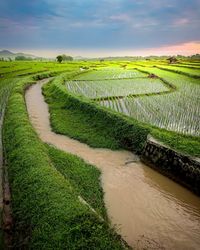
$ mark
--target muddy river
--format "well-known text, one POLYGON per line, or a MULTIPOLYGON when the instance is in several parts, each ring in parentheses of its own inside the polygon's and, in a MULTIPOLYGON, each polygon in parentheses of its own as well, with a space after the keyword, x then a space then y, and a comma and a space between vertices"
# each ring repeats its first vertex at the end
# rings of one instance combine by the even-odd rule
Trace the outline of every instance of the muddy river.
POLYGON ((102 171, 102 184, 105 194, 104 198, 110 220, 112 224, 128 243, 136 249, 172 249, 179 250, 200 249, 200 198, 195 195, 183 187, 167 178, 140 162, 136 155, 128 151, 123 150, 119 151, 115 151, 104 149, 94 149, 85 144, 62 135, 56 134, 51 130, 49 119, 48 107, 44 100, 41 91, 41 86, 49 80, 42 80, 28 89, 25 96, 26 100, 27 108, 31 122, 42 141, 55 145, 58 148, 62 150, 79 156, 91 164, 93 164, 102 171))

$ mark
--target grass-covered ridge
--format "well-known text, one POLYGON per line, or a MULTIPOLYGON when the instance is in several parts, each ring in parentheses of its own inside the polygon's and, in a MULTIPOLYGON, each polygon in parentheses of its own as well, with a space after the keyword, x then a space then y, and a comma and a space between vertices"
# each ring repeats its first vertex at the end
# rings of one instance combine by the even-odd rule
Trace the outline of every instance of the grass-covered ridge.
MULTIPOLYGON (((58 171, 54 165, 59 166, 59 163, 53 160, 54 156, 49 157, 49 152, 45 145, 40 141, 29 121, 24 100, 24 89, 30 84, 32 84, 32 80, 24 79, 15 86, 9 98, 5 116, 4 129, 4 146, 6 158, 8 166, 9 178, 12 194, 12 206, 14 221, 15 223, 13 237, 14 235, 13 246, 14 249, 48 249, 123 249, 124 247, 119 238, 105 221, 101 221, 98 216, 94 213, 85 205, 80 202, 77 196, 77 190, 71 185, 70 180, 58 171)), ((73 162, 81 164, 81 161, 71 157, 68 161, 73 162)))
POLYGON ((100 179, 101 174, 100 170, 93 166, 84 162, 83 160, 76 156, 59 150, 54 147, 47 144, 46 146, 48 150, 48 154, 53 164, 58 171, 69 181, 75 192, 77 192, 77 196, 81 196, 96 212, 106 220, 107 220, 107 216, 106 211, 104 204, 103 197, 103 191, 101 186, 100 179))
POLYGON ((151 130, 151 135, 156 138, 163 143, 167 145, 171 148, 186 155, 194 156, 196 157, 200 157, 200 137, 196 137, 182 134, 170 131, 164 130, 166 129, 161 129, 154 127, 152 127, 151 130))
POLYGON ((43 89, 47 103, 48 101, 51 117, 51 125, 55 132, 67 135, 85 142, 94 147, 106 147, 114 149, 121 147, 129 149, 138 153, 142 150, 148 134, 149 133, 149 129, 135 120, 131 119, 130 118, 112 111, 100 106, 94 102, 83 97, 78 97, 68 92, 63 84, 66 77, 61 75, 52 82, 54 83, 46 84, 43 89))

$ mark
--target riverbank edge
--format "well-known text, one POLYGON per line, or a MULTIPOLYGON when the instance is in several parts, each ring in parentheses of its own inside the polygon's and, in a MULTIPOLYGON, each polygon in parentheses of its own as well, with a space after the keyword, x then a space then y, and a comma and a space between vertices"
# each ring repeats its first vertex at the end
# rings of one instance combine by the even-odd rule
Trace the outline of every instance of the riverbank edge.
POLYGON ((87 248, 92 246, 96 249, 105 249, 106 246, 109 249, 127 249, 129 248, 119 235, 114 232, 108 222, 103 221, 79 200, 68 181, 56 170, 49 158, 47 150, 44 144, 40 141, 29 120, 24 97, 27 88, 36 83, 32 78, 24 79, 15 86, 9 98, 5 114, 5 118, 3 126, 3 144, 8 165, 9 182, 11 189, 11 193, 12 197, 11 201, 14 224, 12 233, 13 239, 12 247, 16 249, 26 248, 51 249, 71 248, 76 249, 74 242, 80 247, 87 248), (82 238, 86 232, 87 238, 82 238))

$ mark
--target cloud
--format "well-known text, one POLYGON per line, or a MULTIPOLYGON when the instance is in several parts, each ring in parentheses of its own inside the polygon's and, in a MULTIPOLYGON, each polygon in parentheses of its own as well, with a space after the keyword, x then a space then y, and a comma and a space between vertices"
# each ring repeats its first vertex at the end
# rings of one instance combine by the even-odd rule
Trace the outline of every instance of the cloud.
MULTIPOLYGON (((126 50, 128 49, 118 50, 120 49, 115 50, 103 49, 62 49, 47 50, 43 49, 27 50, 21 49, 20 51, 23 52, 31 54, 38 55, 46 57, 55 57, 59 54, 65 53, 74 56, 80 55, 88 57, 92 57, 113 56, 136 56, 165 55, 175 55, 179 54, 186 55, 190 55, 198 53, 200 53, 200 42, 192 41, 193 42, 170 45, 158 47, 154 47, 143 49, 138 50, 132 49, 126 50)), ((17 49, 9 48, 10 50, 15 52, 19 52, 19 48, 17 49)))
POLYGON ((132 17, 129 15, 125 13, 124 14, 112 15, 108 18, 110 18, 110 20, 124 22, 131 22, 132 21, 132 17))
POLYGON ((0 32, 1 38, 0 43, 0 47, 15 46, 30 48, 43 48, 47 49, 64 48, 71 48, 78 49, 82 48, 89 49, 106 48, 110 50, 123 49, 141 49, 150 47, 163 46, 170 44, 181 44, 200 40, 200 35, 199 31, 200 19, 199 11, 200 7, 200 0, 137 0, 133 1, 127 0, 59 0, 35 0, 31 1, 23 0, 1 0, 0 5, 0 32))
POLYGON ((190 41, 192 42, 176 44, 173 45, 163 46, 156 48, 151 48, 143 50, 143 53, 151 54, 164 55, 164 54, 169 55, 176 55, 181 54, 186 55, 190 55, 198 53, 200 53, 200 42, 196 41, 190 41))
POLYGON ((177 26, 181 26, 188 25, 190 22, 190 20, 186 18, 179 18, 175 20, 174 21, 174 25, 177 26))

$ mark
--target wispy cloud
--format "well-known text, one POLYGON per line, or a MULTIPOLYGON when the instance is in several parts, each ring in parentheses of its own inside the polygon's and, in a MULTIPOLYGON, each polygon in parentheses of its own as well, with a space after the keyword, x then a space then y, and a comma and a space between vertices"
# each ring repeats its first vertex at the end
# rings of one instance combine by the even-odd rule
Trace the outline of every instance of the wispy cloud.
POLYGON ((181 44, 200 40, 200 31, 199 33, 200 17, 199 13, 200 5, 200 0, 138 0, 134 1, 126 0, 56 0, 36 0, 32 1, 22 0, 0 0, 0 32, 1 38, 0 43, 0 47, 14 46, 30 48, 38 48, 53 49, 57 48, 92 49, 107 49, 110 51, 118 50, 143 49, 151 47, 157 47, 165 46, 169 44, 181 44))
POLYGON ((179 18, 175 20, 174 23, 175 26, 181 26, 188 25, 190 22, 191 21, 187 18, 179 18))
POLYGON ((133 20, 131 16, 125 13, 120 14, 116 15, 112 15, 108 18, 110 18, 110 20, 114 21, 127 22, 131 22, 133 20))

